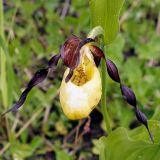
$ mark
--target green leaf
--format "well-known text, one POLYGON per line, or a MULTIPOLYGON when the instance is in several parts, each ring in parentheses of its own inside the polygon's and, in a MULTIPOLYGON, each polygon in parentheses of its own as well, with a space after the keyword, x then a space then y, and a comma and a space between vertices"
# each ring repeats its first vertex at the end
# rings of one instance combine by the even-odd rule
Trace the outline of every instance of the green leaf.
POLYGON ((123 4, 124 0, 91 0, 90 2, 91 16, 93 27, 97 26, 101 26, 103 28, 104 32, 104 41, 107 45, 108 44, 112 43, 116 36, 119 31, 119 18, 120 10, 123 4))
POLYGON ((3 50, 7 57, 9 55, 8 50, 6 46, 3 38, 2 37, 1 35, 0 38, 0 46, 3 50))
POLYGON ((59 151, 56 151, 56 159, 59 160, 64 160, 62 159, 68 160, 72 160, 74 159, 70 156, 72 155, 70 155, 64 151, 61 150, 57 150, 59 151))
POLYGON ((7 92, 3 94, 7 97, 4 98, 6 98, 8 102, 5 104, 11 105, 12 103, 13 98, 12 94, 13 86, 14 78, 14 74, 12 66, 12 63, 10 57, 9 52, 4 39, 3 40, 2 36, 0 36, 0 50, 2 47, 3 52, 0 54, 2 54, 1 57, 1 63, 6 63, 4 64, 6 65, 4 69, 7 69, 2 71, 5 72, 6 78, 4 77, 3 76, 3 80, 5 80, 5 82, 1 81, 4 83, 1 83, 1 86, 3 86, 3 91, 1 87, 2 92, 7 92), (10 76, 7 80, 8 74, 10 76), (5 58, 5 62, 4 61, 5 58))
POLYGON ((151 160, 157 160, 160 155, 159 149, 160 147, 160 122, 158 121, 149 121, 149 126, 153 135, 155 143, 153 144, 150 140, 147 132, 144 126, 139 127, 131 131, 127 131, 127 129, 121 127, 112 132, 107 138, 103 136, 100 140, 101 145, 100 154, 100 160, 118 160, 116 159, 125 160, 151 160))

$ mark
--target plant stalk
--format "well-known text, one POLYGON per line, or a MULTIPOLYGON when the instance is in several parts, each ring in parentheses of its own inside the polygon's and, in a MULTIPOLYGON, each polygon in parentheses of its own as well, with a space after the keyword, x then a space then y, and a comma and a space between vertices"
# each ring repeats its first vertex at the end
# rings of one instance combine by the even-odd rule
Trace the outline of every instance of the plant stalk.
MULTIPOLYGON (((0 88, 2 96, 2 103, 5 109, 7 109, 8 105, 8 92, 7 77, 7 62, 6 55, 4 51, 0 45, 0 74, 1 72, 0 81, 0 88)), ((4 17, 3 4, 3 0, 0 0, 0 36, 3 41, 5 37, 4 32, 4 17)), ((8 137, 10 137, 9 126, 9 122, 7 117, 5 117, 5 120, 7 132, 8 137)))
MULTIPOLYGON (((101 105, 102 113, 104 118, 106 130, 107 130, 108 134, 110 134, 112 130, 111 128, 109 115, 108 112, 106 102, 106 63, 104 59, 102 59, 101 66, 101 70, 102 86, 102 92, 101 105)), ((97 36, 102 35, 103 35, 103 30, 101 26, 96 26, 98 27, 94 27, 90 32, 87 37, 90 38, 95 39, 97 36)), ((101 49, 104 50, 104 48, 103 41, 100 41, 101 49)))
MULTIPOLYGON (((106 101, 106 63, 104 59, 102 59, 101 66, 101 70, 102 86, 102 92, 101 105, 102 113, 104 118, 106 130, 107 130, 108 134, 110 134, 112 130, 111 128, 109 115, 108 113, 106 101)), ((101 45, 102 50, 104 50, 104 47, 101 45)))
MULTIPOLYGON (((2 48, 1 46, 0 49, 0 59, 1 75, 1 86, 2 100, 4 108, 6 109, 8 105, 8 93, 7 80, 6 69, 7 71, 6 64, 6 56, 3 49, 2 48)), ((4 40, 4 21, 3 6, 3 0, 0 0, 0 35, 3 40, 4 40)))

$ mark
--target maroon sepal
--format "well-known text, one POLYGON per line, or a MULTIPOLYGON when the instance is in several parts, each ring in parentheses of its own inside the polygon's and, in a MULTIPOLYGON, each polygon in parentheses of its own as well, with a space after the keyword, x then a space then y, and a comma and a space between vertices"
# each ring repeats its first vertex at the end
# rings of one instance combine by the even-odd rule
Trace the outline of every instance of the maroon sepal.
POLYGON ((73 70, 74 69, 78 66, 79 62, 80 53, 79 52, 80 48, 79 46, 81 41, 82 40, 77 37, 72 35, 73 36, 70 36, 61 48, 60 54, 61 52, 61 57, 65 65, 69 68, 73 70))
POLYGON ((90 51, 91 51, 94 58, 95 63, 97 67, 99 66, 101 58, 105 58, 103 51, 98 47, 94 45, 91 45, 90 47, 90 51))
POLYGON ((94 45, 92 45, 91 44, 90 49, 93 55, 95 55, 97 57, 101 58, 105 58, 103 51, 98 47, 94 45))
POLYGON ((68 82, 72 76, 73 74, 73 70, 79 65, 80 61, 80 49, 86 44, 94 41, 94 40, 90 38, 85 38, 87 39, 82 40, 77 37, 72 35, 73 36, 70 36, 61 48, 61 57, 63 61, 64 64, 69 68, 70 68, 70 71, 66 78, 66 82, 68 82))

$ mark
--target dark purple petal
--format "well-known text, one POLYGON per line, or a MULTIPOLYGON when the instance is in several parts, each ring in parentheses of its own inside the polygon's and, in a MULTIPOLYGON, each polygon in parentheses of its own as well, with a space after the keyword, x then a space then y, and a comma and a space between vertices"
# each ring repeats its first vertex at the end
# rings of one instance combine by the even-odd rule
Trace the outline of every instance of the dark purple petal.
POLYGON ((11 111, 15 111, 23 105, 28 95, 28 94, 33 87, 38 84, 42 82, 47 76, 48 72, 48 68, 46 69, 42 69, 36 72, 33 77, 28 84, 27 87, 22 93, 17 103, 11 108, 1 115, 4 115, 9 112, 11 111))
POLYGON ((120 83, 120 79, 117 67, 116 66, 111 60, 107 59, 106 61, 107 71, 112 80, 116 81, 116 82, 120 83))
POLYGON ((70 69, 68 74, 65 80, 66 83, 70 80, 73 74, 73 70, 71 69, 70 69))
POLYGON ((79 47, 81 48, 82 47, 86 44, 92 42, 96 41, 95 40, 91 38, 86 38, 82 40, 79 47))
POLYGON ((61 56, 59 53, 58 55, 54 55, 49 61, 48 64, 49 68, 52 68, 56 66, 61 56))
POLYGON ((135 95, 133 91, 129 88, 123 85, 121 85, 121 91, 123 96, 129 104, 135 107, 136 107, 137 104, 135 95))
POLYGON ((150 138, 152 141, 153 142, 154 142, 153 137, 149 129, 146 115, 137 108, 136 109, 136 116, 139 122, 140 122, 147 128, 150 138))
POLYGON ((11 108, 1 115, 3 116, 7 113, 10 112, 14 112, 23 105, 29 92, 31 89, 32 88, 26 88, 22 93, 17 103, 11 108))
POLYGON ((149 134, 151 141, 154 142, 152 135, 148 126, 147 118, 146 118, 145 114, 140 111, 137 107, 137 104, 136 97, 133 91, 129 88, 121 84, 121 81, 119 75, 118 70, 116 66, 112 61, 107 59, 106 63, 107 67, 107 70, 109 75, 112 79, 113 80, 119 83, 120 85, 121 92, 123 96, 126 100, 128 103, 129 104, 133 106, 135 110, 136 114, 136 116, 139 122, 143 124, 146 128, 149 134))
POLYGON ((97 67, 99 66, 101 59, 101 58, 105 58, 103 51, 99 48, 97 46, 91 45, 90 47, 90 51, 91 51, 94 58, 94 61, 97 67))
POLYGON ((102 59, 93 55, 94 59, 94 61, 97 67, 99 66, 101 60, 102 59))
POLYGON ((42 82, 47 76, 48 72, 48 68, 46 69, 42 69, 36 72, 33 77, 28 84, 28 88, 31 88, 36 85, 42 82))
POLYGON ((147 119, 145 114, 141 112, 137 107, 136 110, 136 116, 139 121, 146 126, 147 124, 147 119))

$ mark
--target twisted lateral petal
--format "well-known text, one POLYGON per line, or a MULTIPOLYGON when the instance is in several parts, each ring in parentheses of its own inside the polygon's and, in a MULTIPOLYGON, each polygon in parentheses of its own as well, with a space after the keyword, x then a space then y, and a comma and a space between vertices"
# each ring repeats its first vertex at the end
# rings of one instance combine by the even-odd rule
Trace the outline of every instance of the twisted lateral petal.
POLYGON ((50 69, 56 66, 60 58, 60 55, 55 55, 49 60, 48 65, 48 67, 40 70, 36 72, 32 78, 29 82, 26 88, 22 93, 19 99, 13 107, 9 109, 1 115, 3 116, 7 113, 10 112, 14 112, 21 107, 24 103, 28 95, 32 88, 45 80, 48 74, 49 70, 50 69))
POLYGON ((151 141, 154 142, 154 140, 152 136, 151 132, 148 126, 147 118, 144 113, 139 110, 137 106, 137 102, 136 97, 133 91, 129 88, 124 85, 122 85, 121 80, 119 76, 118 70, 116 66, 111 60, 107 59, 106 64, 108 73, 112 80, 114 80, 114 81, 119 83, 120 85, 121 92, 124 98, 127 102, 129 104, 134 107, 136 115, 137 118, 139 122, 143 124, 146 128, 149 134, 151 141))
POLYGON ((120 83, 120 79, 117 67, 116 66, 111 60, 107 59, 106 62, 107 70, 109 75, 112 79, 113 80, 119 83, 120 83))
POLYGON ((48 72, 48 68, 44 69, 42 69, 36 72, 32 78, 29 82, 26 88, 22 93, 17 103, 11 108, 2 114, 3 117, 6 113, 10 112, 14 112, 21 107, 24 103, 31 89, 35 86, 43 81, 44 81, 47 76, 48 72))
POLYGON ((136 108, 137 104, 136 96, 135 95, 133 91, 129 88, 123 85, 119 86, 121 87, 121 91, 123 96, 126 100, 128 103, 129 104, 136 108))

